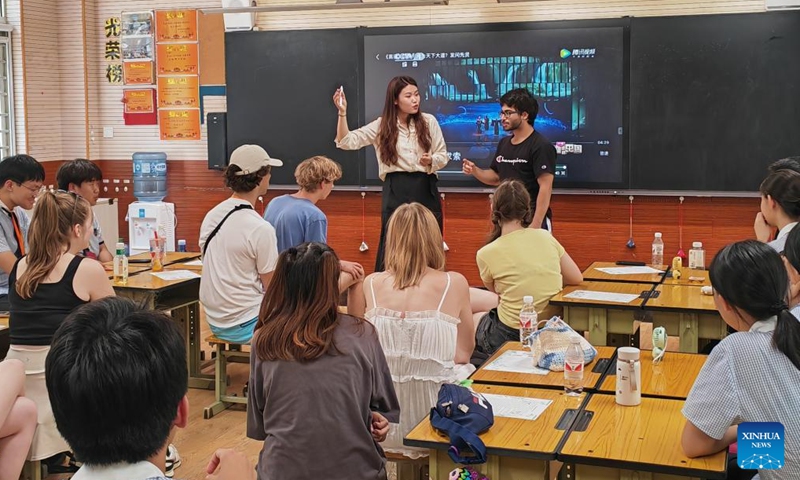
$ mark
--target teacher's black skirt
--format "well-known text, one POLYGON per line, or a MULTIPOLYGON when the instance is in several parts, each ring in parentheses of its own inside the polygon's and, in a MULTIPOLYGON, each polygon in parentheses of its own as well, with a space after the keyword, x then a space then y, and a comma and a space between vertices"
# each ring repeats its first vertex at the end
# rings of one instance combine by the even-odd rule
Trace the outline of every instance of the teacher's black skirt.
MULTIPOLYGON (((428 208, 434 214, 441 230, 443 226, 441 203, 437 185, 437 175, 420 172, 393 172, 387 174, 383 186, 382 194, 381 229, 380 240, 376 260, 375 271, 385 271, 384 261, 386 232, 389 219, 395 210, 400 206, 407 203, 417 202, 428 208)), ((405 234, 414 235, 418 232, 405 232, 405 234)))

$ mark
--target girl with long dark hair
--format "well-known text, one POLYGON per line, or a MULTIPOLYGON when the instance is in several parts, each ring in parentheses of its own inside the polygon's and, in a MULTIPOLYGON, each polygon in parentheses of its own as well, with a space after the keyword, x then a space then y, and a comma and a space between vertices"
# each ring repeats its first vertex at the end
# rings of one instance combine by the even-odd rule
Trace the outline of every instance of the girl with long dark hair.
POLYGON ((397 76, 388 83, 382 117, 354 131, 349 130, 346 117, 347 101, 343 91, 339 88, 332 97, 339 112, 336 140, 337 147, 346 150, 357 150, 368 145, 374 145, 379 165, 379 176, 383 182, 381 235, 377 254, 375 271, 384 271, 384 248, 388 221, 395 209, 405 203, 418 202, 432 211, 441 229, 442 225, 441 203, 438 190, 436 172, 445 166, 448 161, 445 143, 440 126, 434 116, 421 112, 419 89, 416 80, 407 76, 397 76))

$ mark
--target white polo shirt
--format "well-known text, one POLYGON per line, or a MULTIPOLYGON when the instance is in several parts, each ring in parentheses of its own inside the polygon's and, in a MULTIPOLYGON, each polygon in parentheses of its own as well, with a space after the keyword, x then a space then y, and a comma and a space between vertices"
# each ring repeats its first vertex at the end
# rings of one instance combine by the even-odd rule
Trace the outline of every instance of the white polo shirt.
MULTIPOLYGON (((230 216, 211 240, 203 258, 203 269, 200 286, 200 300, 204 307, 208 323, 219 328, 233 327, 247 322, 257 317, 263 296, 263 291, 260 276, 275 270, 278 256, 276 234, 273 227, 254 210, 246 209, 237 211, 230 216)), ((239 205, 248 204, 245 200, 230 198, 217 205, 205 217, 201 225, 199 246, 202 252, 209 235, 229 212, 239 205)))
POLYGON ((71 480, 138 480, 161 479, 165 478, 164 474, 153 464, 147 461, 143 461, 135 464, 120 463, 106 466, 97 466, 83 465, 75 474, 71 480))

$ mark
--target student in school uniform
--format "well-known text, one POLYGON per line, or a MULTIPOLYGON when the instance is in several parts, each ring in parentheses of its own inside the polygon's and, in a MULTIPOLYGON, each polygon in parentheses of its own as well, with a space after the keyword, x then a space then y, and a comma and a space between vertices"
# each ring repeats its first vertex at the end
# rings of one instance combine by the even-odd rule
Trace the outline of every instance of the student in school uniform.
POLYGON ((760 211, 755 218, 754 229, 758 240, 767 243, 778 252, 782 254, 787 235, 797 224, 800 219, 800 173, 789 169, 780 169, 768 175, 762 182, 760 188, 761 198, 760 211), (774 229, 778 230, 774 240, 768 241, 774 229))
POLYGON ((346 120, 347 102, 343 91, 339 88, 332 98, 339 112, 335 145, 342 150, 357 150, 372 144, 375 148, 379 167, 379 177, 383 182, 381 232, 375 267, 375 271, 384 271, 384 264, 386 229, 389 219, 396 208, 405 203, 418 202, 430 209, 442 229, 442 212, 436 172, 445 167, 448 162, 446 146, 441 129, 435 117, 420 110, 420 95, 417 83, 413 78, 406 76, 397 76, 388 83, 383 112, 380 118, 354 131, 350 131, 346 120))
POLYGON ((681 440, 684 453, 692 458, 713 454, 726 449, 737 440, 738 424, 745 422, 781 422, 785 430, 785 462, 781 470, 758 470, 761 480, 800 478, 800 397, 800 323, 790 312, 787 296, 789 286, 788 275, 779 255, 766 244, 752 240, 729 244, 714 257, 709 270, 716 305, 723 320, 737 331, 724 339, 713 349, 696 379, 683 408, 686 421, 681 440))
POLYGON ((794 229, 787 235, 783 255, 783 260, 789 276, 789 305, 794 316, 800 319, 800 229, 794 229))
MULTIPOLYGON (((324 156, 314 156, 303 161, 297 166, 294 173, 296 181, 300 188, 296 193, 283 195, 273 198, 268 204, 263 217, 275 228, 279 253, 306 242, 327 243, 328 223, 327 217, 317 205, 319 201, 327 199, 334 186, 334 182, 340 179, 342 175, 341 167, 338 163, 324 156)), ((341 260, 341 274, 339 280, 340 292, 348 291, 348 313, 362 317, 364 310, 363 301, 354 295, 357 289, 355 285, 364 279, 364 268, 358 263, 341 260)))
MULTIPOLYGON (((48 390, 59 430, 68 441, 83 464, 71 480, 163 480, 170 475, 165 460, 169 443, 178 428, 185 428, 188 422, 189 408, 187 396, 187 367, 183 334, 172 319, 162 312, 148 311, 130 300, 122 298, 108 298, 77 308, 64 322, 54 336, 52 347, 45 364, 48 390)), ((210 480, 256 480, 255 471, 244 455, 222 450, 215 453, 206 472, 210 480)))
MULTIPOLYGON (((25 395, 36 403, 38 410, 38 424, 30 454, 30 460, 46 460, 70 449, 57 430, 45 385, 44 361, 51 344, 54 333, 74 308, 89 302, 115 294, 102 265, 79 255, 88 245, 92 230, 92 210, 87 200, 74 194, 48 191, 39 196, 31 221, 29 233, 29 250, 12 268, 9 276, 10 330, 10 346, 8 358, 17 358, 25 363, 26 378, 25 395)), ((61 463, 55 458, 48 466, 50 470, 57 473, 61 463)))
POLYGON ((477 252, 476 259, 482 281, 488 290, 500 294, 499 306, 477 319, 476 350, 473 361, 479 363, 487 358, 507 341, 519 340, 519 313, 523 305, 524 296, 533 295, 536 309, 540 319, 548 319, 559 311, 548 306, 550 298, 561 290, 564 285, 573 285, 582 282, 582 272, 558 241, 547 230, 529 228, 532 217, 530 198, 523 183, 514 179, 500 183, 493 196, 491 218, 493 226, 488 243, 477 252))
POLYGON ((334 251, 322 243, 305 243, 281 253, 272 280, 264 297, 252 345, 247 418, 247 437, 264 442, 257 468, 259 480, 298 479, 363 480, 386 480, 385 459, 379 443, 385 440, 390 423, 399 421, 399 406, 388 365, 374 327, 365 320, 338 312, 340 262, 334 251))
POLYGON ((549 140, 533 127, 540 107, 535 97, 525 88, 511 90, 500 98, 501 111, 500 115, 503 129, 512 134, 501 139, 498 144, 495 156, 488 169, 481 169, 473 162, 466 159, 462 160, 462 172, 471 175, 487 185, 497 185, 504 180, 515 179, 523 182, 529 194, 531 201, 532 218, 529 224, 534 228, 541 228, 552 232, 552 213, 550 206, 555 172, 556 150, 549 140))
POLYGON ((36 198, 43 190, 43 185, 45 174, 43 166, 31 156, 22 154, 5 158, 0 164, 0 207, 3 211, 0 215, 0 311, 9 311, 8 294, 8 276, 17 260, 27 253, 27 234, 30 222, 28 215, 25 211, 33 208, 36 198))
MULTIPOLYGON (((86 159, 78 159, 65 162, 57 169, 56 180, 60 190, 72 192, 86 199, 93 208, 96 204, 100 194, 100 183, 102 179, 102 172, 96 164, 86 159)), ((93 230, 89 246, 82 254, 87 257, 96 259, 102 262, 108 262, 113 260, 113 255, 109 250, 103 238, 101 229, 98 219, 94 217, 92 226, 93 230)))

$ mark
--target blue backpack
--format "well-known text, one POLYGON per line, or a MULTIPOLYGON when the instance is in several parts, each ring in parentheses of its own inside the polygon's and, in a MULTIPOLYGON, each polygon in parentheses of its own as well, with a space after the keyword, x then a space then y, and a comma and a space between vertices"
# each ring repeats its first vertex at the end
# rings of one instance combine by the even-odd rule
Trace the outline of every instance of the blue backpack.
POLYGON ((492 407, 485 397, 467 388, 454 384, 443 384, 439 390, 437 404, 431 409, 430 418, 431 425, 448 436, 450 440, 450 447, 447 452, 453 462, 461 464, 478 464, 486 462, 487 453, 485 445, 478 435, 487 430, 493 425, 494 419, 492 407))

